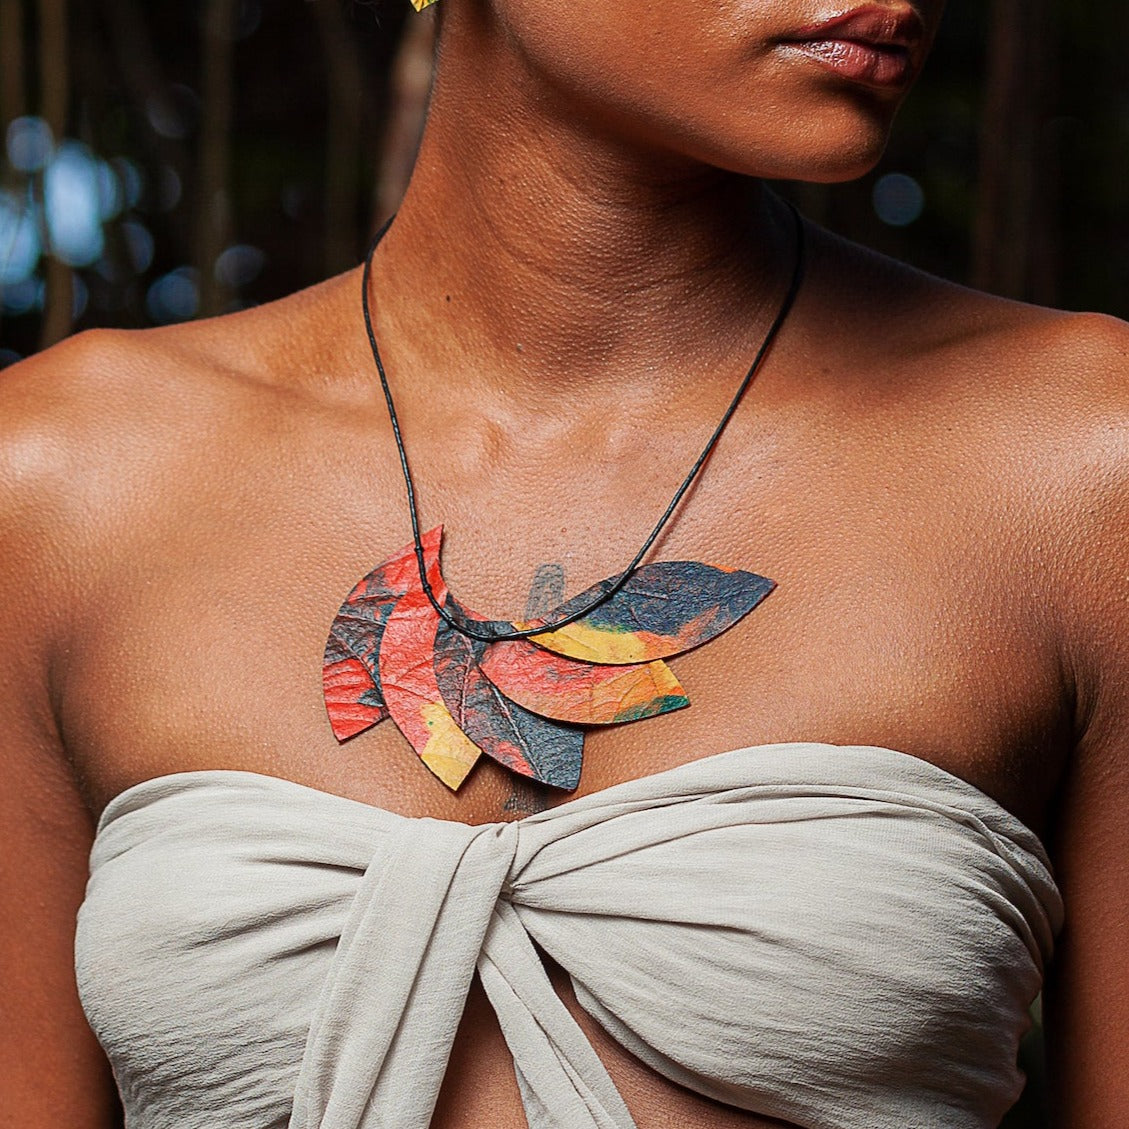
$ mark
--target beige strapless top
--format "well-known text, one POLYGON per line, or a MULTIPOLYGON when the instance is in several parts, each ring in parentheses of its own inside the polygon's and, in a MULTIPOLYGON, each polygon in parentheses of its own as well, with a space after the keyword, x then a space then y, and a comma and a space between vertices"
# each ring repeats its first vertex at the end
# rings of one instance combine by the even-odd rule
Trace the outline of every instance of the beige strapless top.
POLYGON ((536 1129, 629 1129, 636 1124, 597 1055, 553 990, 532 940, 568 971, 581 1005, 623 1046, 663 1076, 723 1103, 816 1129, 990 1129, 1022 1088, 1015 1055, 1063 913, 1060 898, 1038 838, 988 796, 928 762, 883 748, 788 744, 734 750, 598 792, 517 822, 480 825, 409 818, 280 779, 238 771, 198 771, 160 777, 132 787, 111 802, 100 821, 75 945, 82 1004, 113 1066, 131 1129, 427 1129, 472 976, 479 975, 510 1046, 529 1124, 536 1129))

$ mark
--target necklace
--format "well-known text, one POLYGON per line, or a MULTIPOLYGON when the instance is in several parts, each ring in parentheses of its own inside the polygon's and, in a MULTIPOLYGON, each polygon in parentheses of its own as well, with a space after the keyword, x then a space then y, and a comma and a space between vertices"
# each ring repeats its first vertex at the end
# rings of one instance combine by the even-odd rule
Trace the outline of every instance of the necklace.
POLYGON ((457 790, 483 753, 517 773, 568 791, 579 784, 585 726, 637 721, 690 705, 682 686, 663 660, 703 644, 735 624, 771 592, 775 582, 754 573, 691 561, 641 563, 706 463, 783 325, 799 291, 804 269, 804 226, 795 208, 795 260, 788 289, 755 357, 709 440, 628 567, 561 604, 549 614, 527 622, 489 621, 461 605, 448 590, 440 572, 442 525, 421 534, 413 478, 373 325, 369 301, 372 260, 391 219, 376 235, 365 259, 361 310, 389 415, 404 480, 414 541, 366 575, 347 596, 331 626, 323 660, 323 690, 331 728, 341 742, 391 717, 427 767, 449 787, 457 790))

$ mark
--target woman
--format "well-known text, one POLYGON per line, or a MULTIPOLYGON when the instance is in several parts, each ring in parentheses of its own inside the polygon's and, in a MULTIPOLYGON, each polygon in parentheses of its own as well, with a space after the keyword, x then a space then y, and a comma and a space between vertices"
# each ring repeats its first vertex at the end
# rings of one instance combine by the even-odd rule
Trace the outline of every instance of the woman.
POLYGON ((326 723, 319 672, 328 625, 352 585, 411 538, 395 443, 362 320, 359 271, 260 309, 169 330, 86 334, 16 368, 0 383, 4 694, 4 941, 3 1106, 13 1125, 106 1128, 118 1116, 109 1053, 132 1125, 275 1125, 294 1125, 615 1126, 995 1125, 1018 1086, 1009 1064, 1059 918, 1036 834, 1048 842, 1067 910, 1046 999, 1054 1087, 1063 1125, 1118 1125, 1128 1110, 1126 821, 1129 658, 1123 372, 1129 337, 1119 323, 1020 306, 932 279, 795 221, 760 179, 844 180, 872 168, 941 17, 942 1, 567 4, 559 0, 443 0, 440 65, 418 167, 399 216, 375 252, 366 295, 418 488, 423 529, 446 523, 442 576, 463 607, 515 622, 624 569, 718 421, 778 313, 787 315, 746 396, 651 557, 712 562, 773 577, 778 590, 725 635, 675 662, 693 707, 588 734, 576 801, 483 759, 456 792, 432 778, 394 725, 378 725, 340 745, 326 723), (852 823, 817 806, 764 859, 710 837, 702 862, 689 841, 609 887, 624 908, 570 917, 558 938, 519 889, 521 845, 618 797, 681 819, 670 798, 697 772, 725 777, 709 795, 734 796, 752 767, 807 805, 856 798, 859 838, 841 854, 820 829, 852 823), (459 867, 502 843, 509 852, 454 977, 396 972, 407 938, 484 885, 459 867), (505 991, 538 993, 537 968, 516 972, 479 957, 482 932, 512 921, 511 903, 539 944, 565 1017, 545 997, 507 1012, 505 991), (794 871, 762 927, 720 958, 733 865, 753 893, 794 871), (792 985, 772 938, 826 936, 838 969, 792 985), (78 942, 83 1001, 106 1052, 87 1029, 71 964, 98 816, 103 821, 78 942), (613 1007, 594 985, 606 973, 608 995, 633 984, 649 1006, 613 1007), (655 920, 651 967, 630 955, 655 920), (758 1013, 734 1004, 772 978, 758 1013), (693 855, 708 881, 689 886, 680 868, 693 855), (782 303, 798 264, 804 279, 790 311, 782 303))

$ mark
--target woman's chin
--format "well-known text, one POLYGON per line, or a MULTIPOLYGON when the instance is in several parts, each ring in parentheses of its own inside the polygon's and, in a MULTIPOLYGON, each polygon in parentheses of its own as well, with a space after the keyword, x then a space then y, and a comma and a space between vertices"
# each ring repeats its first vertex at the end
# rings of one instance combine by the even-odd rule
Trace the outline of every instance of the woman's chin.
POLYGON ((848 182, 864 177, 874 169, 882 157, 886 146, 884 137, 882 144, 869 149, 864 152, 829 156, 818 162, 808 162, 801 165, 790 175, 780 178, 827 184, 848 182))
POLYGON ((841 137, 833 140, 838 143, 817 144, 818 138, 809 138, 801 150, 782 151, 778 145, 773 153, 752 147, 736 152, 714 154, 707 162, 729 171, 769 180, 790 180, 817 183, 841 183, 861 178, 873 170, 883 156, 889 136, 884 131, 874 138, 856 138, 854 144, 843 144, 848 139, 841 137))
POLYGON ((665 139, 658 130, 652 140, 685 158, 731 172, 765 179, 837 183, 856 179, 869 173, 882 158, 888 143, 894 115, 892 109, 841 107, 834 113, 792 115, 787 122, 752 120, 742 129, 742 123, 711 121, 706 116, 692 129, 684 123, 670 123, 670 131, 665 139))
POLYGON ((871 172, 881 159, 888 145, 893 115, 840 114, 814 122, 797 122, 788 145, 782 147, 778 141, 773 163, 779 171, 758 174, 776 179, 786 179, 825 183, 841 183, 859 178, 871 172))

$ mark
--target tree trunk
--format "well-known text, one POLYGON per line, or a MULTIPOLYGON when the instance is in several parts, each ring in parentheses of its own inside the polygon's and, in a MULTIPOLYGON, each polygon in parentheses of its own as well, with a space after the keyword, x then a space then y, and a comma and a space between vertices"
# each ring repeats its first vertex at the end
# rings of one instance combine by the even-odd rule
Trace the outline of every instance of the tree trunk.
MULTIPOLYGON (((113 61, 138 114, 144 119, 152 107, 157 107, 162 116, 172 117, 176 113, 169 106, 168 84, 146 23, 144 11, 136 0, 104 0, 99 6, 113 47, 113 61)), ((166 136, 147 126, 139 132, 139 142, 149 148, 154 169, 165 163, 181 174, 192 164, 186 147, 179 139, 166 136)))
POLYGON ((6 127, 8 123, 27 112, 26 75, 24 65, 24 0, 0 0, 0 127, 6 127))
POLYGON ((231 227, 230 170, 230 147, 234 97, 233 56, 236 0, 206 0, 202 18, 202 97, 196 193, 195 263, 199 272, 199 314, 210 317, 223 311, 228 296, 215 271, 216 262, 224 248, 231 227))
MULTIPOLYGON (((39 0, 39 26, 40 114, 50 127, 57 142, 63 138, 67 130, 69 97, 68 21, 67 0, 39 0)), ((72 268, 53 254, 49 254, 46 259, 45 305, 40 338, 40 347, 45 348, 68 336, 72 326, 74 295, 72 268)))
POLYGON ((1058 160, 1048 123, 1054 105, 1057 83, 1056 41, 1052 0, 993 0, 989 47, 989 65, 980 146, 980 170, 973 250, 973 284, 1004 296, 1053 304, 1056 298, 1055 242, 1058 178, 1058 160))
POLYGON ((357 53, 342 14, 340 0, 315 0, 313 6, 322 40, 328 90, 324 172, 325 228, 324 267, 327 274, 335 274, 355 265, 359 254, 358 211, 361 171, 361 132, 364 77, 357 53))

